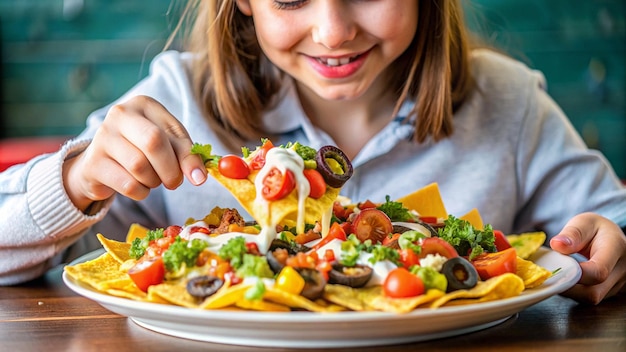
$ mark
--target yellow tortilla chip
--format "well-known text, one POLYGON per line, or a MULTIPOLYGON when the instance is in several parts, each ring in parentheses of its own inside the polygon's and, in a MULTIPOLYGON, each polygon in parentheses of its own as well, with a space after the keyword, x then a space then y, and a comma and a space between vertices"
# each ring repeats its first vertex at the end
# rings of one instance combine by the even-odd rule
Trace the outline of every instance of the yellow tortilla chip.
POLYGON ((128 243, 132 243, 135 238, 140 238, 140 239, 144 238, 149 230, 149 229, 139 224, 135 223, 134 223, 130 225, 130 226, 126 236, 126 240, 124 240, 128 243))
POLYGON ((69 276, 78 281, 89 285, 100 291, 104 292, 109 289, 123 289, 130 284, 134 284, 127 274, 119 269, 120 263, 107 252, 92 260, 71 266, 66 266, 64 269, 69 276))
POLYGON ((514 247, 517 253, 517 255, 523 259, 527 259, 533 254, 542 246, 546 239, 546 234, 543 232, 527 232, 529 233, 507 235, 506 237, 512 247, 514 247))
POLYGON ((523 279, 524 284, 526 289, 533 288, 539 286, 549 278, 552 276, 552 273, 548 270, 536 264, 531 261, 523 259, 519 257, 517 259, 517 269, 516 274, 523 279))
POLYGON ((224 308, 235 304, 236 302, 244 299, 244 296, 247 290, 254 286, 253 285, 247 284, 240 284, 231 286, 225 283, 216 293, 206 298, 200 305, 200 309, 211 309, 224 308))
POLYGON ((484 224, 481 216, 478 210, 479 209, 474 208, 464 215, 460 217, 461 220, 465 220, 469 222, 474 228, 482 230, 484 228, 484 224))
MULTIPOLYGON (((515 274, 510 273, 507 273, 491 278, 485 281, 479 281, 475 287, 471 289, 453 291, 437 299, 429 305, 432 308, 437 308, 445 305, 449 303, 454 305, 451 301, 459 299, 483 299, 481 301, 488 301, 517 296, 524 290, 524 283, 522 279, 515 274)), ((472 300, 467 301, 462 301, 462 303, 467 304, 467 302, 476 302, 472 300)))
POLYGON ((323 297, 327 300, 336 304, 347 308, 354 311, 366 311, 373 310, 363 298, 363 293, 370 288, 365 288, 360 290, 343 285, 327 284, 324 289, 323 297))
POLYGON ((105 249, 117 262, 121 264, 130 259, 129 251, 131 247, 131 244, 126 242, 121 242, 109 239, 108 239, 99 233, 96 236, 102 245, 105 249))
POLYGON ((236 307, 241 308, 247 310, 263 311, 280 312, 288 312, 292 310, 285 305, 264 301, 266 300, 248 300, 244 299, 236 302, 236 307))
POLYGON ((314 312, 330 312, 337 311, 338 307, 331 305, 321 305, 300 295, 294 294, 278 289, 271 287, 267 287, 263 297, 266 300, 284 305, 293 308, 303 309, 314 312))
POLYGON ((185 283, 177 281, 175 282, 166 282, 156 285, 150 286, 148 289, 151 297, 158 297, 172 304, 173 304, 190 308, 198 308, 199 304, 198 299, 190 295, 187 291, 185 283))
MULTIPOLYGON (((254 181, 259 172, 257 171, 252 172, 247 179, 232 179, 224 176, 214 167, 208 167, 207 170, 215 179, 227 189, 262 227, 274 224, 282 224, 286 222, 296 223, 298 214, 298 197, 297 190, 292 191, 288 196, 279 200, 270 202, 262 201, 256 201, 256 189, 254 181)), ((332 206, 339 193, 340 189, 337 188, 327 187, 326 193, 318 199, 306 197, 304 207, 304 222, 312 224, 321 219, 323 214, 327 212, 332 206)))
POLYGON ((445 295, 445 292, 435 289, 430 289, 425 293, 419 296, 404 298, 393 298, 385 296, 382 291, 382 286, 379 290, 370 292, 368 297, 366 297, 368 304, 369 305, 377 310, 388 312, 401 313, 407 313, 414 310, 419 306, 433 301, 445 295))
POLYGON ((432 183, 414 192, 400 198, 396 200, 404 205, 405 208, 416 211, 421 215, 426 216, 434 216, 438 218, 447 218, 448 214, 445 208, 437 183, 432 183))

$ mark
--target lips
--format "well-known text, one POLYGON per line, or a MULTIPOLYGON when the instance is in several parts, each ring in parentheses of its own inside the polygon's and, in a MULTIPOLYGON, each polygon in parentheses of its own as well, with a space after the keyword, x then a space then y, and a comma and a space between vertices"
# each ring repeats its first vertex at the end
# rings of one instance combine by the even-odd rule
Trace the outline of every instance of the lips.
POLYGON ((306 57, 309 61, 311 66, 318 74, 327 79, 345 79, 356 73, 364 64, 369 54, 369 50, 352 56, 330 57, 323 57, 319 56, 315 57, 310 56, 306 57))

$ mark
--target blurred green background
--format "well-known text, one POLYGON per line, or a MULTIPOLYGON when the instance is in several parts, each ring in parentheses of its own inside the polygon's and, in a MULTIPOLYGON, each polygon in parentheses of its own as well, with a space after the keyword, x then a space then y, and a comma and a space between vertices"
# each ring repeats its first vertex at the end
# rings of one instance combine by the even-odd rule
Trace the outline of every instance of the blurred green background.
MULTIPOLYGON (((83 129, 86 116, 92 111, 114 100, 147 74, 150 60, 163 48, 168 34, 175 24, 177 8, 172 9, 171 0, 0 0, 0 19, 2 67, 1 110, 2 115, 0 138, 33 136, 74 135, 83 129)), ((490 41, 530 66, 541 70, 548 78, 548 91, 561 106, 590 146, 603 151, 622 179, 626 179, 626 52, 626 12, 623 0, 475 0, 467 3, 469 23, 490 41)))

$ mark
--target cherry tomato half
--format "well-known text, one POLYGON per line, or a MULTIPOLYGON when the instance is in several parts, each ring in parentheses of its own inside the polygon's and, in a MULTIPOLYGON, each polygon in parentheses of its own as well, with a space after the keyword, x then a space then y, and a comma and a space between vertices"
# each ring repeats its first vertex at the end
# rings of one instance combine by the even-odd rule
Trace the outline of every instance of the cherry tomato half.
POLYGON ((320 172, 315 169, 304 169, 303 173, 305 177, 308 181, 310 185, 310 191, 309 196, 315 199, 318 199, 323 196, 326 192, 327 185, 323 177, 320 172))
POLYGON ((453 246, 446 241, 438 237, 424 237, 426 238, 421 238, 418 242, 422 249, 418 256, 422 258, 429 254, 438 254, 449 259, 454 257, 458 257, 459 255, 453 246))
POLYGON ((388 236, 393 230, 393 226, 388 216, 383 212, 374 208, 368 208, 357 214, 352 223, 353 228, 353 232, 361 242, 371 239, 373 244, 381 243, 387 235, 388 236))
POLYGON ((386 296, 394 298, 402 298, 418 296, 425 292, 425 288, 422 280, 418 276, 413 274, 403 267, 399 267, 389 272, 383 283, 383 290, 386 296))
POLYGON ((497 251, 501 251, 512 247, 508 240, 502 231, 496 230, 493 231, 494 234, 495 240, 495 246, 497 251))
POLYGON ((473 260, 471 262, 477 271, 482 280, 486 280, 493 277, 506 273, 516 273, 517 267, 517 255, 514 248, 509 248, 507 249, 493 253, 484 253, 480 255, 473 260))
POLYGON ((286 170, 284 174, 276 167, 271 169, 263 180, 262 196, 267 200, 274 201, 284 198, 295 188, 295 176, 290 170, 286 170))
POLYGON ((250 173, 250 169, 244 159, 236 155, 227 155, 219 159, 218 165, 218 171, 224 176, 233 179, 243 179, 247 178, 250 173))
POLYGON ((248 163, 250 170, 260 170, 265 164, 265 160, 267 152, 274 147, 273 143, 269 140, 266 140, 261 147, 253 152, 250 156, 250 159, 248 163))
POLYGON ((165 275, 165 268, 161 255, 156 257, 143 257, 132 267, 128 270, 128 274, 137 287, 142 291, 147 292, 149 286, 150 286, 162 283, 165 275))

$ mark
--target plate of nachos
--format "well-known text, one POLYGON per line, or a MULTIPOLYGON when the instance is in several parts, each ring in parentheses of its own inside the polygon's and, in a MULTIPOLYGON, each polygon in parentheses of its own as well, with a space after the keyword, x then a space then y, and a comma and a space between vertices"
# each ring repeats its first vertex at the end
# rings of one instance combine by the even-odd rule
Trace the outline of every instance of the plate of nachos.
POLYGON ((229 190, 255 221, 245 221, 236 209, 215 207, 202 219, 188 219, 185 223, 152 230, 139 224, 130 225, 125 242, 114 241, 99 233, 102 249, 79 258, 64 268, 63 279, 69 288, 150 330, 183 338, 236 345, 310 348, 372 346, 420 341, 472 332, 498 324, 527 307, 568 289, 579 280, 581 273, 577 261, 542 246, 546 238, 543 232, 505 234, 484 223, 476 208, 460 216, 448 214, 435 182, 396 200, 354 202, 339 195, 342 186, 353 174, 350 162, 340 149, 330 146, 314 149, 297 143, 275 146, 267 139, 253 151, 243 148, 241 155, 212 155, 210 145, 195 144, 192 151, 201 155, 210 174, 229 190))

